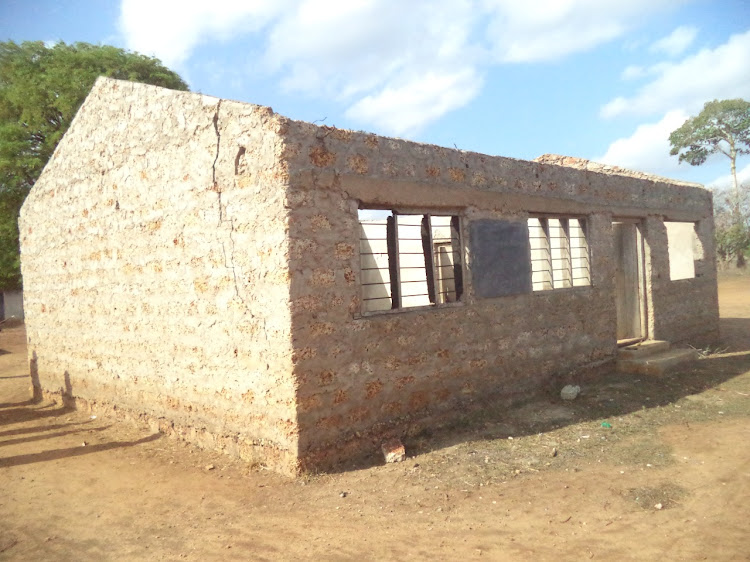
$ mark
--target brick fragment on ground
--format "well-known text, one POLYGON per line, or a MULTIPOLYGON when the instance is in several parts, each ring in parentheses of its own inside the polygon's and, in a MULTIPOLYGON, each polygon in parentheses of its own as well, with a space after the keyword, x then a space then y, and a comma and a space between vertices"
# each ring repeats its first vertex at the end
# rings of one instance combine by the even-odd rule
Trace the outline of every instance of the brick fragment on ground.
POLYGON ((393 438, 382 443, 381 447, 386 463, 403 462, 406 458, 405 448, 402 442, 397 438, 393 438))

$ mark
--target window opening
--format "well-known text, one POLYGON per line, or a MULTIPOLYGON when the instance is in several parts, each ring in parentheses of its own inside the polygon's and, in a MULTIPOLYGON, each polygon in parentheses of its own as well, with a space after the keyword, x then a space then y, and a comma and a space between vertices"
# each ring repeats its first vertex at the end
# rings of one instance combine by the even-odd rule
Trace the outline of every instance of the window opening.
POLYGON ((530 217, 528 221, 529 236, 532 270, 532 289, 538 291, 590 285, 589 249, 587 239, 584 219, 560 217, 530 217))
POLYGON ((362 311, 367 312, 440 305, 460 300, 463 289, 460 253, 460 232, 459 217, 451 215, 415 214, 401 214, 396 211, 384 210, 360 209, 359 213, 362 296, 362 311))
POLYGON ((589 247, 585 228, 585 220, 572 218, 574 219, 568 219, 568 221, 571 261, 571 278, 573 286, 591 286, 590 259, 589 247))
POLYGON ((665 221, 668 243, 668 253, 670 273, 670 280, 690 279, 695 277, 695 258, 696 254, 701 255, 703 249, 699 247, 699 243, 695 229, 695 224, 691 222, 669 222, 665 221))

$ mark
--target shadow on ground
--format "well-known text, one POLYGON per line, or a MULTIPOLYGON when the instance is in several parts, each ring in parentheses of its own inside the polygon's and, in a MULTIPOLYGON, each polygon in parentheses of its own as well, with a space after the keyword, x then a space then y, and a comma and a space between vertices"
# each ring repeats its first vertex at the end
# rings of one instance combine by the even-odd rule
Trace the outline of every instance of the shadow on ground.
MULTIPOLYGON (((683 398, 715 389, 750 371, 750 318, 722 318, 720 322, 722 341, 716 347, 700 350, 708 355, 687 368, 662 376, 627 375, 611 370, 593 380, 581 382, 582 392, 575 401, 563 401, 559 395, 561 384, 550 384, 550 390, 515 400, 511 406, 507 400, 478 400, 467 406, 461 405, 461 415, 450 414, 451 420, 417 432, 408 432, 404 439, 409 455, 427 453, 470 442, 497 440, 543 434, 587 422, 599 422, 675 404, 683 398)), ((0 459, 0 467, 15 466, 93 453, 121 447, 129 447, 161 438, 161 433, 135 440, 61 449, 0 459)), ((21 402, 0 404, 0 426, 52 418, 71 413, 74 409, 69 405, 50 404, 39 406, 31 400, 21 402)), ((77 424, 53 424, 32 428, 16 428, 0 433, 0 437, 55 430, 64 430, 57 433, 18 439, 11 442, 33 441, 75 433, 80 430, 69 426, 77 424)), ((331 472, 344 472, 383 464, 378 444, 373 443, 372 454, 365 458, 338 466, 331 472)), ((69 379, 66 375, 66 393, 72 397, 69 379)), ((31 378, 34 383, 34 364, 32 360, 31 378)))
MULTIPOLYGON (((36 403, 34 400, 30 399, 22 401, 10 403, 0 403, 0 410, 8 408, 19 407, 24 406, 28 406, 32 405, 36 403)), ((0 412, 0 419, 2 416, 2 412, 0 412)))
MULTIPOLYGON (((40 435, 30 436, 0 441, 0 447, 43 440, 51 439, 68 435, 80 434, 85 431, 88 433, 104 431, 110 428, 112 426, 105 426, 88 429, 84 428, 73 429, 66 431, 60 431, 52 433, 45 433, 40 435)), ((40 430, 44 430, 47 428, 40 428, 40 430)))
POLYGON ((45 431, 51 431, 65 429, 75 426, 83 426, 92 422, 88 420, 84 422, 72 422, 61 424, 54 424, 41 426, 17 428, 10 430, 0 431, 0 437, 3 437, 33 433, 37 433, 45 431))
MULTIPOLYGON (((427 453, 469 442, 514 438, 540 434, 587 422, 601 422, 632 414, 675 404, 683 398, 717 388, 750 371, 750 318, 727 318, 721 320, 722 341, 715 346, 701 351, 708 354, 687 367, 662 376, 631 375, 617 372, 613 369, 594 379, 580 383, 582 393, 573 401, 562 400, 559 395, 561 385, 552 384, 550 390, 517 400, 510 404, 505 400, 479 400, 468 406, 459 417, 405 437, 404 442, 409 455, 427 453)), ((342 465, 332 471, 339 472, 366 468, 382 463, 380 452, 373 446, 373 453, 365 459, 342 465)))
POLYGON ((62 405, 57 407, 52 403, 41 406, 31 407, 39 402, 32 400, 27 401, 0 405, 0 426, 10 424, 21 423, 69 414, 75 410, 72 406, 62 405))
POLYGON ((28 454, 13 456, 0 459, 0 469, 15 466, 25 465, 39 462, 43 462, 85 455, 120 448, 129 447, 157 440, 164 435, 157 433, 135 440, 114 442, 84 446, 80 446, 28 454))

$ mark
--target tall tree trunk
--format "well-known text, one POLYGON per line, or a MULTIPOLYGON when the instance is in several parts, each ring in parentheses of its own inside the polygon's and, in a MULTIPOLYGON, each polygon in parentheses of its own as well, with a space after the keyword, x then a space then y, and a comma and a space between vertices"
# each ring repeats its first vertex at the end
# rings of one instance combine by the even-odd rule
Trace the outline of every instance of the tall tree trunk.
POLYGON ((741 211, 741 201, 740 192, 736 170, 736 162, 737 152, 733 140, 730 144, 730 153, 731 171, 733 182, 733 219, 735 224, 739 226, 742 222, 741 211))

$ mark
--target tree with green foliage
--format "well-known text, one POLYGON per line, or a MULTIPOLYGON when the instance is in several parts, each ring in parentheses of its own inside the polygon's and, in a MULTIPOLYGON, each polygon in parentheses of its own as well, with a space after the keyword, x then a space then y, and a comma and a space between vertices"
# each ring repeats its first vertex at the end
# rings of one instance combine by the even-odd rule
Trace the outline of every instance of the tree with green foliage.
POLYGON ((91 88, 97 77, 102 76, 151 84, 177 90, 187 90, 188 86, 177 74, 163 65, 159 60, 111 46, 98 46, 85 43, 66 44, 61 42, 49 47, 42 42, 24 42, 20 44, 10 41, 0 43, 0 290, 21 287, 17 223, 18 213, 27 194, 37 179, 91 88))
POLYGON ((728 255, 736 258, 738 268, 745 264, 744 253, 750 240, 750 216, 743 210, 741 189, 737 178, 736 167, 738 155, 750 154, 750 102, 742 99, 729 100, 715 100, 705 103, 703 110, 696 116, 690 118, 680 127, 671 133, 669 139, 671 147, 670 155, 679 155, 679 162, 686 162, 695 166, 704 164, 710 155, 721 153, 730 159, 730 168, 733 181, 733 188, 730 204, 731 221, 717 221, 717 241, 720 248, 728 255))

